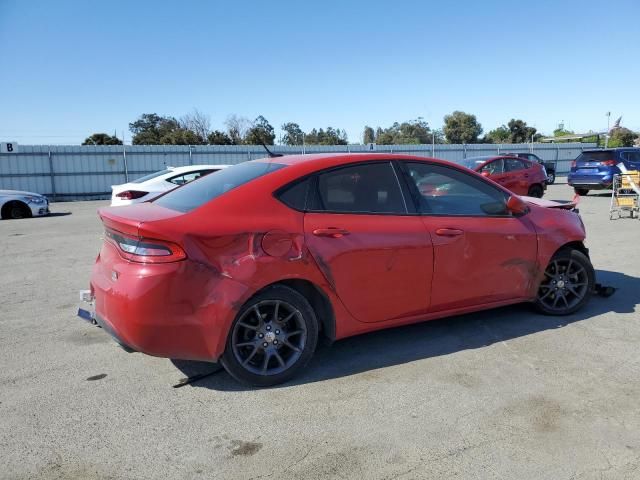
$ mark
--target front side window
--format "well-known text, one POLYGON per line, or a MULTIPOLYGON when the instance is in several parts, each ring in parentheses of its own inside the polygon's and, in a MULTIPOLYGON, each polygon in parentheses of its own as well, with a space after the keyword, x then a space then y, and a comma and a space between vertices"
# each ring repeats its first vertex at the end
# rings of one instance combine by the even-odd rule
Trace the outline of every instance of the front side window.
POLYGON ((455 169, 434 164, 413 162, 406 162, 408 176, 417 188, 419 195, 418 211, 423 214, 457 216, 503 216, 508 215, 506 208, 507 195, 502 191, 471 175, 455 169))
POLYGON ((501 174, 504 172, 503 159, 498 159, 488 163, 482 167, 480 171, 483 173, 487 173, 491 175, 501 174))
POLYGON ((340 213, 392 213, 403 214, 407 213, 404 200, 396 174, 390 162, 375 163, 355 165, 334 170, 319 174, 317 178, 317 193, 312 210, 340 213))

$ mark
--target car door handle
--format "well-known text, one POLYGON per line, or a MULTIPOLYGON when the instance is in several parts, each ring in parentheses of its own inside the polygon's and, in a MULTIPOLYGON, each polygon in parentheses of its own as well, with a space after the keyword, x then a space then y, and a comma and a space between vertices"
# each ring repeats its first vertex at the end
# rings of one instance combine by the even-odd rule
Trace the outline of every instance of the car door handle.
POLYGON ((435 231, 436 235, 450 237, 459 236, 463 234, 464 233, 462 230, 449 228, 440 228, 435 231))
POLYGON ((335 238, 340 238, 350 233, 348 230, 340 228, 331 227, 327 228, 314 229, 312 233, 316 236, 335 238))

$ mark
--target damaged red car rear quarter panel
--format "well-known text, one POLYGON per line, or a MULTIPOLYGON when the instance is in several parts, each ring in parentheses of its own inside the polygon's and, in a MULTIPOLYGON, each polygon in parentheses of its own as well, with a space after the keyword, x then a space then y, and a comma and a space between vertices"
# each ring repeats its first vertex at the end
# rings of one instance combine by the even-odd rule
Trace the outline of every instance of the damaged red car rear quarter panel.
MULTIPOLYGON (((123 340, 132 347, 145 353, 165 356, 168 349, 178 358, 217 360, 224 351, 227 333, 240 308, 254 294, 269 285, 286 280, 304 280, 318 287, 328 297, 335 316, 347 321, 349 316, 304 245, 303 224, 304 214, 288 207, 273 196, 273 192, 297 175, 279 175, 279 171, 236 188, 190 212, 169 219, 143 222, 139 225, 140 237, 170 240, 182 246, 187 254, 187 260, 165 267, 172 270, 172 275, 155 282, 148 278, 144 281, 146 298, 135 305, 156 305, 148 310, 136 312, 137 321, 144 322, 148 319, 150 325, 167 325, 168 329, 149 332, 142 347, 123 335, 123 340)), ((144 276, 144 266, 120 260, 135 270, 138 277, 144 276)), ((124 315, 131 319, 131 312, 109 310, 109 316, 124 315)), ((149 271, 156 271, 158 265, 152 265, 149 271)), ((129 288, 138 288, 133 281, 129 288)))

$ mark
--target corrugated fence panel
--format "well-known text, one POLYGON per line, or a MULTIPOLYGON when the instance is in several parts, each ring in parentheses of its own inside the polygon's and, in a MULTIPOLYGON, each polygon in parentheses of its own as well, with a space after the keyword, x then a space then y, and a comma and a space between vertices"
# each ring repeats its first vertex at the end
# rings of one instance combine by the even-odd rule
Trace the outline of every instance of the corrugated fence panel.
MULTIPOLYGON (((233 145, 227 146, 78 146, 20 145, 17 152, 9 154, 0 154, 0 189, 26 190, 41 193, 59 199, 76 199, 104 197, 108 196, 112 185, 124 183, 170 166, 205 164, 234 164, 263 157, 267 154, 262 146, 233 145)), ((445 144, 427 145, 376 145, 373 150, 378 153, 388 152, 440 158, 458 163, 466 158, 512 152, 533 152, 546 161, 556 161, 558 174, 569 172, 571 162, 585 149, 594 148, 596 144, 514 144, 504 145, 482 144, 456 145, 445 144)), ((342 152, 371 152, 369 145, 321 146, 287 146, 275 145, 268 147, 275 153, 288 154, 342 152)))

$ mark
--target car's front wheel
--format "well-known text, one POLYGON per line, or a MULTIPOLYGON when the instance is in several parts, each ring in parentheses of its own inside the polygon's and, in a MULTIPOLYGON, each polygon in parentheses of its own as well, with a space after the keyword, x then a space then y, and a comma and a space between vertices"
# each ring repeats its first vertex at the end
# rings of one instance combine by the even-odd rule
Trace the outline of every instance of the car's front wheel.
POLYGON ((283 285, 277 285, 268 288, 256 295, 245 304, 238 313, 229 333, 225 350, 221 362, 230 375, 242 383, 254 386, 269 386, 285 382, 297 374, 309 361, 315 350, 318 336, 318 323, 315 313, 306 298, 296 291, 283 285))
POLYGON ((543 313, 551 315, 567 315, 573 313, 581 308, 588 302, 595 285, 595 275, 593 267, 588 257, 580 251, 573 249, 561 249, 552 258, 544 273, 544 277, 539 287, 535 303, 536 307, 543 313))

